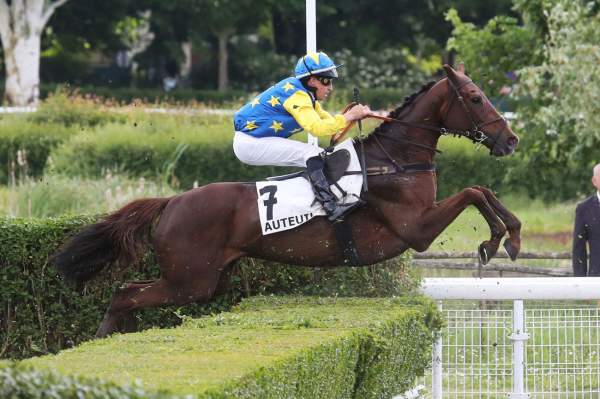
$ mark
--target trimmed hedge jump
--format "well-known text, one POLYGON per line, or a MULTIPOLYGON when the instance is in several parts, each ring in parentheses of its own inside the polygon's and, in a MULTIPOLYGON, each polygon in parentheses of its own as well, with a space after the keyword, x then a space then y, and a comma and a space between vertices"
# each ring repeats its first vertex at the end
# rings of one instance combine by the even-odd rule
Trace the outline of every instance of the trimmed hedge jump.
POLYGON ((141 397, 248 398, 372 398, 392 397, 411 388, 417 375, 422 375, 429 362, 432 342, 441 325, 441 318, 431 301, 421 297, 405 298, 369 298, 257 297, 245 300, 230 312, 197 319, 187 318, 182 326, 176 328, 113 336, 107 339, 85 343, 76 348, 53 355, 22 361, 17 367, 0 371, 0 397, 31 398, 24 393, 36 387, 38 392, 52 392, 62 397, 76 397, 74 392, 96 392, 89 398, 120 397, 124 398, 141 397), (110 396, 109 392, 119 392, 120 396, 110 396), (142 385, 132 386, 132 381, 137 381, 142 385))

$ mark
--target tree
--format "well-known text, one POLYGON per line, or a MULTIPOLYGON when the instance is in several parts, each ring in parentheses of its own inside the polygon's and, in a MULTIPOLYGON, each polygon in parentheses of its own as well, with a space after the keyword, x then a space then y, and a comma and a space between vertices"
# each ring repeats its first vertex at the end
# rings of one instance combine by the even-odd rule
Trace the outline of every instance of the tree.
POLYGON ((228 45, 229 41, 233 35, 252 32, 267 18, 269 1, 267 0, 197 0, 197 8, 199 15, 203 15, 202 24, 199 28, 207 30, 217 38, 218 44, 218 90, 224 90, 229 86, 228 67, 228 45))
POLYGON ((530 100, 519 107, 519 119, 528 135, 521 152, 526 165, 516 178, 527 181, 530 194, 544 196, 548 199, 564 199, 576 197, 589 191, 589 180, 592 168, 598 161, 598 149, 600 145, 600 114, 597 106, 600 100, 600 13, 596 4, 570 0, 558 0, 545 9, 547 39, 543 54, 543 62, 539 65, 528 66, 519 71, 520 81, 517 93, 530 100))
POLYGON ((6 78, 4 99, 8 104, 22 106, 36 104, 39 98, 39 73, 41 42, 43 30, 56 9, 68 1, 66 0, 58 0, 53 2, 49 0, 13 0, 9 3, 5 0, 0 0, 0 37, 3 47, 6 70, 6 78))
POLYGON ((447 41, 447 49, 457 53, 457 59, 465 63, 469 74, 489 96, 496 97, 503 86, 513 84, 515 77, 514 72, 521 68, 541 62, 541 39, 534 29, 523 25, 515 18, 502 15, 496 16, 491 19, 481 28, 472 23, 463 22, 456 9, 449 9, 445 18, 453 24, 452 36, 447 41))

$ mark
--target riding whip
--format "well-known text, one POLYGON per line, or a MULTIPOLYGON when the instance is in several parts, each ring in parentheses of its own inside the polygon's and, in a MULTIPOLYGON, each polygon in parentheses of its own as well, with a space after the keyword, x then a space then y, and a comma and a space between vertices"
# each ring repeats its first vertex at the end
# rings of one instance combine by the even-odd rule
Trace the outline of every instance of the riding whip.
MULTIPOLYGON (((366 165, 365 160, 365 156, 363 139, 362 126, 362 121, 360 118, 358 121, 359 135, 360 141, 361 163, 361 168, 363 176, 363 191, 368 193, 367 176, 366 165)), ((353 93, 353 99, 356 105, 360 104, 359 93, 359 88, 354 86, 353 93)))

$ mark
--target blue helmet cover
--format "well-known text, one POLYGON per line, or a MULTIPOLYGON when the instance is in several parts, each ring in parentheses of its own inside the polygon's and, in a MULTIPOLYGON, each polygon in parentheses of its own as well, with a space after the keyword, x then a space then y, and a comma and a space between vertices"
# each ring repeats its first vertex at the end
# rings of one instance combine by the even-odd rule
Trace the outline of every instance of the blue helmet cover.
POLYGON ((337 67, 342 65, 335 65, 329 56, 323 52, 310 52, 299 59, 294 70, 294 76, 299 79, 310 75, 319 76, 326 76, 334 78, 338 78, 337 67))

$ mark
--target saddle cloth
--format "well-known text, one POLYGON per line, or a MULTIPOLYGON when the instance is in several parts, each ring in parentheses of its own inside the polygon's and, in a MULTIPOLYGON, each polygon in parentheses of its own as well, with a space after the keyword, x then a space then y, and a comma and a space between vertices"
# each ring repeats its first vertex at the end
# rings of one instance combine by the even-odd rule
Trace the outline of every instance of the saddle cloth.
MULTIPOLYGON (((303 176, 280 181, 260 181, 256 183, 257 195, 257 202, 260 220, 263 235, 266 235, 291 229, 307 222, 316 216, 321 216, 326 214, 320 203, 315 200, 311 185, 303 176)), ((344 203, 352 203, 358 201, 362 187, 362 173, 343 176, 337 183, 346 192, 345 197, 334 184, 331 191, 344 203)), ((361 171, 360 163, 351 139, 349 139, 334 147, 334 152, 343 149, 349 150, 351 156, 348 171, 361 171)))

